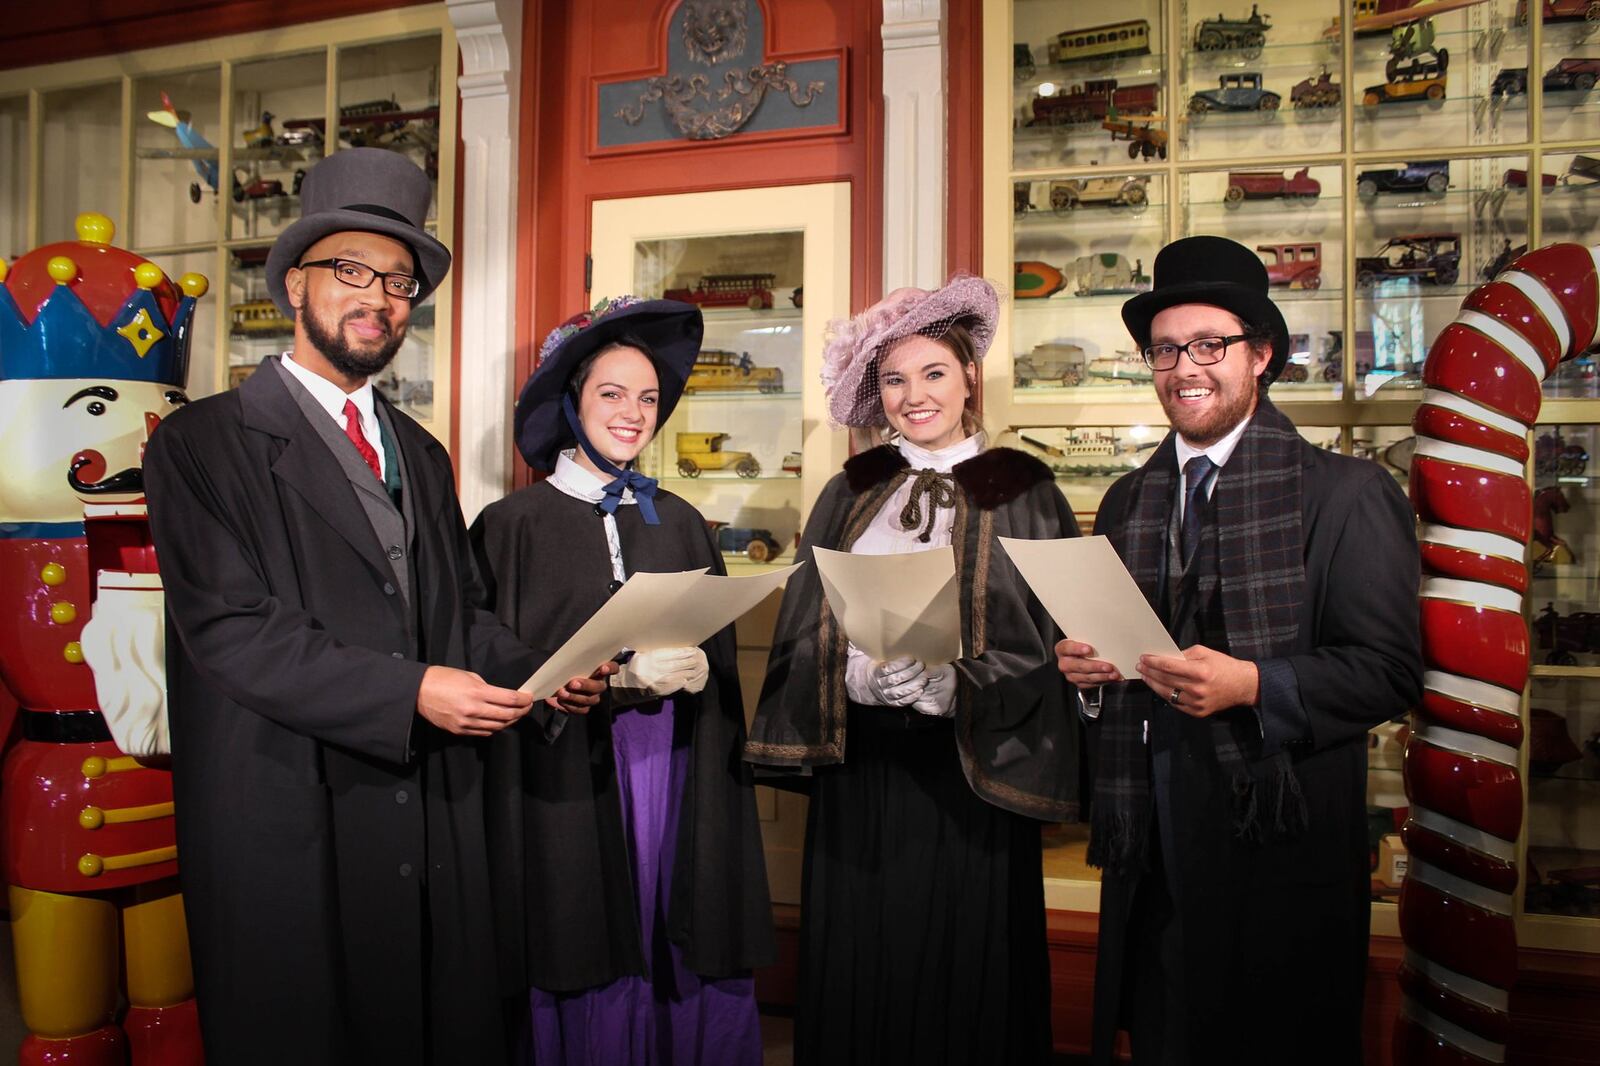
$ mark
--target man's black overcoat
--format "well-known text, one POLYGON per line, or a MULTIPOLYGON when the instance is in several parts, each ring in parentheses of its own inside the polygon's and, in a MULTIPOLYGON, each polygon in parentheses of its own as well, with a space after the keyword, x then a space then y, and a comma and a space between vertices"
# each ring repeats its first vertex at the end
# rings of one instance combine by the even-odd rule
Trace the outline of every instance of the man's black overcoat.
MULTIPOLYGON (((1359 1063, 1370 904, 1365 808, 1368 729, 1407 711, 1422 693, 1417 599, 1420 571, 1411 509, 1392 476, 1376 463, 1342 456, 1300 441, 1305 597, 1296 645, 1287 652, 1304 710, 1303 739, 1286 745, 1307 811, 1308 829, 1294 838, 1262 844, 1242 840, 1234 833, 1231 778, 1217 759, 1204 723, 1156 704, 1151 711, 1173 715, 1177 738, 1165 781, 1157 772, 1156 794, 1165 793, 1162 860, 1181 926, 1181 973, 1190 1061, 1359 1063)), ((1110 1062, 1118 1017, 1126 1017, 1129 1004, 1121 1002, 1130 908, 1138 876, 1107 871, 1102 890, 1095 1002, 1095 1062, 1110 1062)), ((1120 546, 1134 475, 1126 475, 1107 492, 1095 528, 1120 546)), ((1147 462, 1176 467, 1171 434, 1147 462)))
POLYGON ((238 390, 198 401, 169 418, 152 437, 145 464, 151 519, 167 595, 169 684, 180 865, 207 1058, 224 1064, 496 1063, 505 1056, 487 881, 481 788, 482 742, 444 735, 415 714, 417 690, 428 663, 476 670, 495 683, 518 685, 534 667, 534 654, 475 604, 479 586, 445 451, 423 429, 378 398, 396 435, 416 525, 397 565, 410 565, 411 606, 397 588, 387 545, 381 547, 346 475, 273 366, 262 368, 238 390))

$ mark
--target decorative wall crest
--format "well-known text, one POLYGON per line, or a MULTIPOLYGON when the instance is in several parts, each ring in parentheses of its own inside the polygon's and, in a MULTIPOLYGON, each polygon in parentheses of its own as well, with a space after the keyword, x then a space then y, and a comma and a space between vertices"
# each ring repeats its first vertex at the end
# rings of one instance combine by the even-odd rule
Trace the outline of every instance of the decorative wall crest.
POLYGON ((765 41, 763 9, 759 0, 681 0, 667 25, 665 74, 637 81, 604 85, 600 88, 600 143, 605 146, 670 139, 717 140, 743 131, 805 128, 835 123, 840 112, 840 65, 837 59, 770 60, 760 54, 746 55, 751 41, 765 41), (811 108, 821 97, 834 106, 811 108))

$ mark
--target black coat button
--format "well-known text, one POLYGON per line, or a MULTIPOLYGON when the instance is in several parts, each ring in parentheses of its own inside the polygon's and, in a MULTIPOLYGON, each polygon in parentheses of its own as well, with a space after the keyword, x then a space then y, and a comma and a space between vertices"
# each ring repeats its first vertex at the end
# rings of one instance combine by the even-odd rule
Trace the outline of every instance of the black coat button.
POLYGON ((597 503, 594 507, 594 514, 598 517, 603 517, 605 513, 603 507, 597 503))
POLYGON ((403 659, 405 654, 398 652, 391 653, 392 657, 396 659, 403 659))
POLYGON ((413 871, 412 865, 408 863, 402 863, 399 867, 399 875, 404 878, 410 876, 413 871))
POLYGON ((384 594, 389 595, 395 595, 396 590, 392 583, 384 583, 383 590, 384 594))
POLYGON ((612 580, 607 585, 608 594, 616 594, 622 588, 623 584, 621 581, 612 580))
POLYGON ((398 790, 395 794, 395 801, 399 804, 403 804, 407 803, 409 799, 409 793, 405 790, 398 790))
POLYGON ((397 545, 392 545, 387 550, 388 558, 392 560, 399 560, 403 555, 402 549, 397 545))

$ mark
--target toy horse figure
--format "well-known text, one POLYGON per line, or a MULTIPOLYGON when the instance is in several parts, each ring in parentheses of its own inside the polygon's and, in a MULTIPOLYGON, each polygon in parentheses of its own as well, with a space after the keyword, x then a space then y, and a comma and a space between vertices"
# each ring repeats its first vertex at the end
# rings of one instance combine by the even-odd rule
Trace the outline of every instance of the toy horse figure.
POLYGON ((1554 515, 1568 512, 1571 506, 1560 486, 1552 485, 1540 490, 1534 495, 1532 503, 1532 534, 1534 542, 1541 546, 1542 551, 1531 560, 1535 568, 1547 563, 1557 565, 1574 562, 1574 555, 1569 544, 1554 532, 1554 515))

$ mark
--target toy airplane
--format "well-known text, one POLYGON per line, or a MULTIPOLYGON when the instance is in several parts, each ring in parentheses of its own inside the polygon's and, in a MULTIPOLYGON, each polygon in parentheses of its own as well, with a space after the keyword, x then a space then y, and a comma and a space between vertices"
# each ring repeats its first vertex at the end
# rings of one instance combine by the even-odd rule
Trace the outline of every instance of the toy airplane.
MULTIPOLYGON (((147 112, 147 117, 155 123, 173 129, 183 148, 196 154, 189 156, 197 173, 214 194, 218 191, 219 172, 216 148, 194 129, 188 112, 180 112, 173 105, 168 95, 163 91, 161 95, 163 110, 147 112)), ((190 200, 198 204, 200 197, 200 188, 198 183, 191 183, 190 200)))

